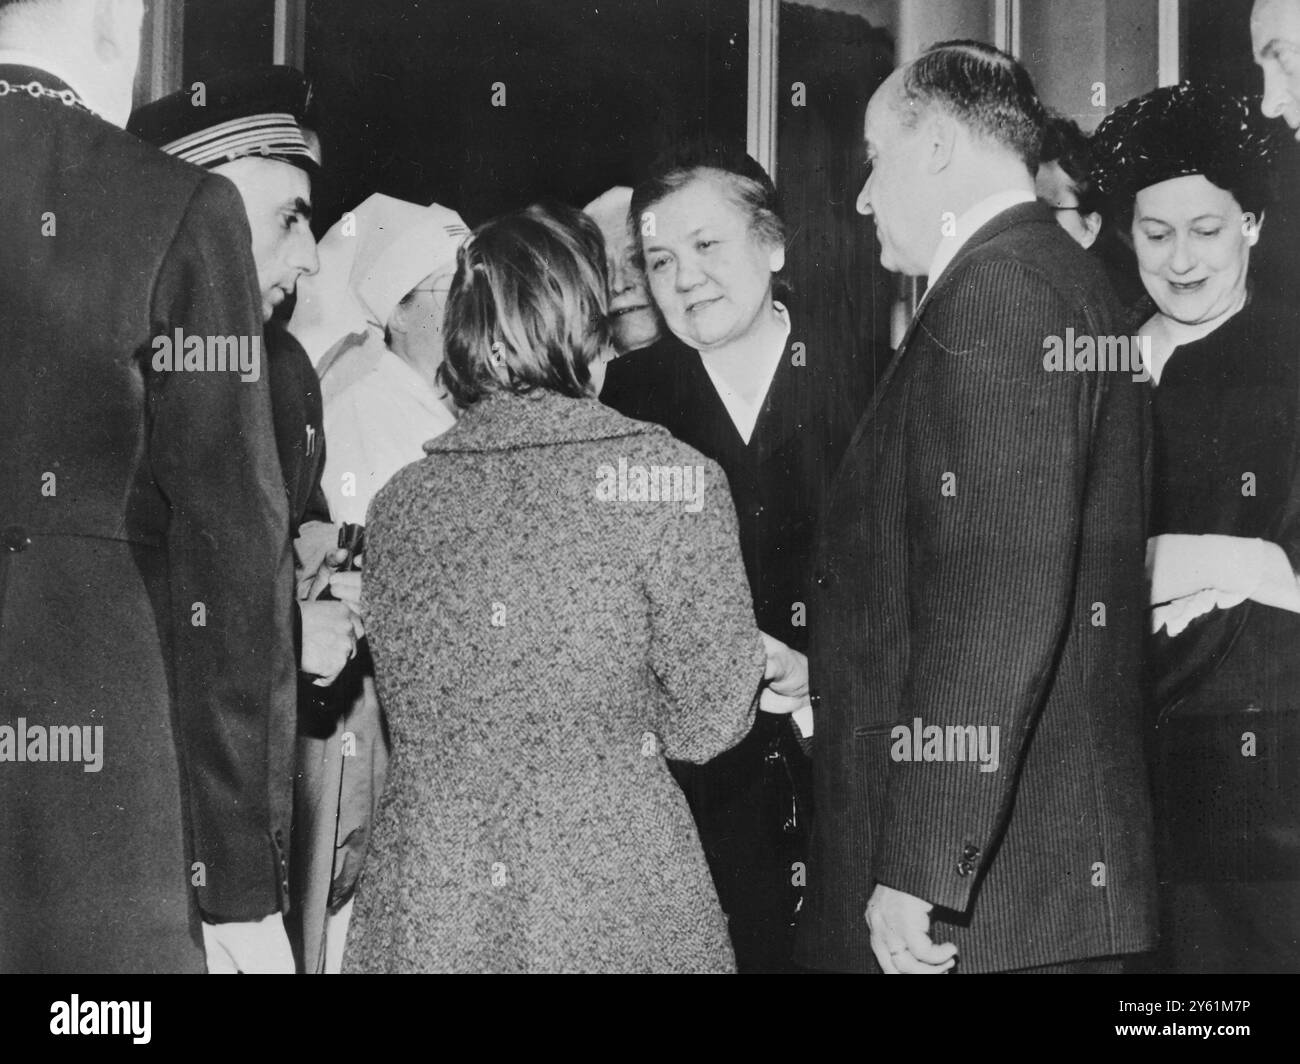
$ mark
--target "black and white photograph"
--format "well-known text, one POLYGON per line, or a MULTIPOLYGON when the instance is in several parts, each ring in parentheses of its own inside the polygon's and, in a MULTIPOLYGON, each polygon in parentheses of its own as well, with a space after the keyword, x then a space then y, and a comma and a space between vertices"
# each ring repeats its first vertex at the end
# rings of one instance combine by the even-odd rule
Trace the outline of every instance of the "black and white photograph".
MULTIPOLYGON (((1243 1042, 1285 1017, 1238 975, 1300 974, 1300 0, 0 0, 0 974, 42 977, 21 1023, 50 1042, 146 1044, 199 1006, 177 983, 105 977, 229 974, 1115 975, 1062 1010, 1110 1045, 1161 1038, 1243 1042)), ((922 1024, 927 1002, 966 996, 891 983, 883 1001, 922 1024)), ((1058 1003, 1055 983, 1016 995, 1058 1003)))

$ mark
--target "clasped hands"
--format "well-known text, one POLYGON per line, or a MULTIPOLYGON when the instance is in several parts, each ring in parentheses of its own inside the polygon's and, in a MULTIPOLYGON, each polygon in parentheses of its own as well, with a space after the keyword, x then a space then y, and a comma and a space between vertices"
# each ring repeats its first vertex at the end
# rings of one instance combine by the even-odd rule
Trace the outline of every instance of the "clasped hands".
POLYGON ((302 639, 301 671, 319 677, 313 682, 319 686, 330 686, 356 653, 357 643, 365 634, 361 611, 361 572, 338 572, 339 567, 347 561, 348 551, 337 548, 326 553, 303 598, 298 601, 301 619, 302 639), (327 587, 335 598, 323 600, 318 598, 327 587))

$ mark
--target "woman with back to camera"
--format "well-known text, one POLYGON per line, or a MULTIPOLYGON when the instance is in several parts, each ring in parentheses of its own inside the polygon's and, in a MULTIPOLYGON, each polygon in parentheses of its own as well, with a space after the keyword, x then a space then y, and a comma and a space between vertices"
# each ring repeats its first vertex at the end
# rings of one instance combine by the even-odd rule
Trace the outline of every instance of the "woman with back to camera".
POLYGON ((707 760, 747 734, 759 696, 769 709, 791 711, 806 695, 806 661, 777 641, 759 637, 743 572, 731 499, 719 468, 659 428, 628 420, 594 401, 595 386, 610 347, 602 244, 595 225, 573 210, 533 207, 480 226, 462 249, 447 308, 445 382, 464 413, 454 428, 429 445, 429 457, 397 474, 371 504, 364 602, 379 691, 389 716, 394 752, 372 849, 359 889, 344 965, 354 971, 730 971, 735 966, 723 918, 689 811, 663 759, 707 760))
MULTIPOLYGON (((329 505, 328 546, 338 543, 336 525, 349 524, 353 544, 374 494, 400 468, 423 457, 422 445, 456 423, 435 376, 443 357, 442 325, 458 249, 469 231, 457 213, 437 204, 424 206, 376 193, 345 215, 320 242, 320 272, 304 280, 292 325, 316 357, 325 399, 323 424, 328 445, 321 484, 329 505)), ((310 699, 299 711, 291 889, 305 972, 340 971, 355 887, 385 779, 388 746, 368 653, 363 651, 326 698, 310 699)), ((350 581, 351 596, 359 593, 360 573, 333 576, 330 591, 343 598, 340 582, 350 581)))
POLYGON ((1154 91, 1117 109, 1098 129, 1094 142, 1102 188, 1127 217, 1148 302, 1133 325, 1149 352, 1154 427, 1153 512, 1148 554, 1153 612, 1150 658, 1156 710, 1152 749, 1162 910, 1162 948, 1154 966, 1178 972, 1300 971, 1300 622, 1300 502, 1297 455, 1300 377, 1297 310, 1267 302, 1250 281, 1250 259, 1264 216, 1272 138, 1255 126, 1254 111, 1222 90, 1186 83, 1154 91))

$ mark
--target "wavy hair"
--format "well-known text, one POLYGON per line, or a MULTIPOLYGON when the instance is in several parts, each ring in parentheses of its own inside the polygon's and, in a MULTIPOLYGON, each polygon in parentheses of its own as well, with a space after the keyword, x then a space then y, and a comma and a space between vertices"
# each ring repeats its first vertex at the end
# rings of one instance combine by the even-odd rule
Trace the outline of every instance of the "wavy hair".
POLYGON ((1031 174, 1037 171, 1046 113, 1027 71, 1015 58, 987 44, 970 40, 953 40, 932 45, 905 68, 894 107, 903 128, 914 129, 925 109, 934 106, 942 109, 978 135, 1007 149, 1023 161, 1031 174))
POLYGON ((606 272, 603 238, 595 223, 577 210, 557 204, 538 204, 479 225, 458 252, 458 268, 448 296, 445 330, 445 357, 439 376, 459 406, 467 407, 494 393, 526 394, 540 388, 575 397, 590 395, 590 364, 614 352, 607 309, 606 272))

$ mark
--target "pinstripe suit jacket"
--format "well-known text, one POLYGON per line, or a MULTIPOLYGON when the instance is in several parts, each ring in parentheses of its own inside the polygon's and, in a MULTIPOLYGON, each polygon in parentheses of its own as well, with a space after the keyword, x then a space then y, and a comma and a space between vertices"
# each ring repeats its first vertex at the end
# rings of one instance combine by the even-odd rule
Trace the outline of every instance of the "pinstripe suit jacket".
POLYGON ((1109 334, 1118 328, 1117 305, 1101 270, 1036 203, 1004 211, 973 235, 928 295, 848 449, 820 526, 809 620, 816 719, 814 840, 798 948, 801 962, 820 968, 875 971, 863 911, 874 884, 883 883, 934 903, 934 938, 959 945, 959 971, 997 971, 1143 950, 1154 944, 1153 869, 1149 801, 1141 748, 1140 646, 1144 596, 1144 406, 1130 374, 1044 370, 1045 338, 1109 334))

